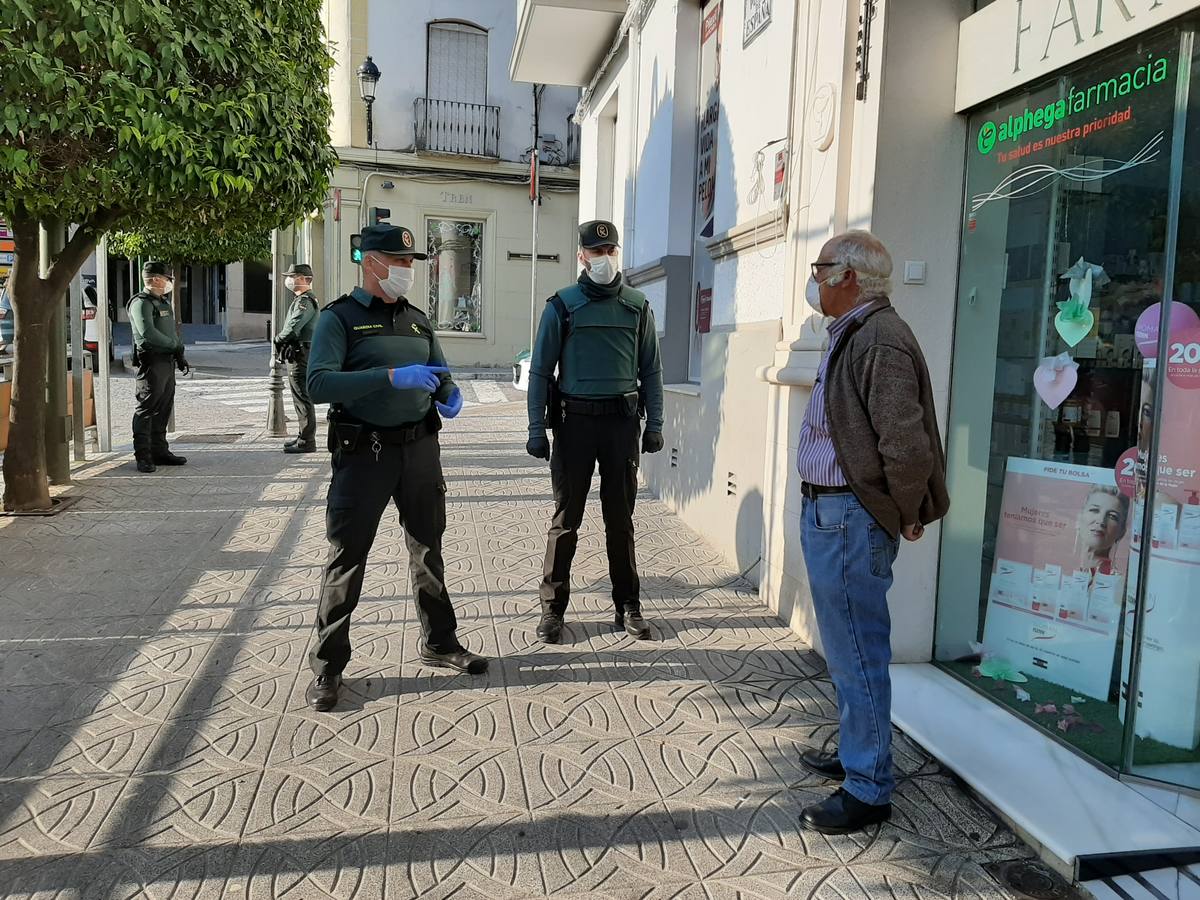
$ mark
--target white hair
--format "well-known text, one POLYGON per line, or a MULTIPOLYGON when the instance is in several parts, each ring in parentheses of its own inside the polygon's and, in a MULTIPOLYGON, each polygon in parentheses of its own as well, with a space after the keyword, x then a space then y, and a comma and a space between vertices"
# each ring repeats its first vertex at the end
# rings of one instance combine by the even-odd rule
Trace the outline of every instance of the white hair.
POLYGON ((863 301, 890 295, 892 288, 891 276, 893 271, 893 259, 880 240, 866 230, 851 230, 834 237, 829 243, 829 259, 856 271, 863 301))

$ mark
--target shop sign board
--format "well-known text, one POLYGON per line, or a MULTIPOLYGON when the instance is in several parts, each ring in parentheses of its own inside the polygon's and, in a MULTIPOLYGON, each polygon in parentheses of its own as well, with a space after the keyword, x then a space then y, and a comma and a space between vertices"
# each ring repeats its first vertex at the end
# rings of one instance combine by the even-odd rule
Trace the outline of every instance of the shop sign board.
POLYGON ((955 110, 964 111, 1173 19, 1200 6, 1200 0, 997 0, 961 22, 955 110))
POLYGON ((743 47, 747 46, 770 25, 772 17, 772 10, 773 0, 745 0, 744 15, 744 26, 743 47))
POLYGON ((697 297, 696 320, 696 331, 701 334, 706 334, 710 332, 711 328, 712 296, 713 291, 709 288, 698 288, 697 297))
POLYGON ((1015 670, 1101 700, 1108 696, 1127 580, 1132 512, 1129 498, 1120 493, 1112 469, 1013 457, 1008 460, 984 630, 984 653, 1007 661, 1015 670))

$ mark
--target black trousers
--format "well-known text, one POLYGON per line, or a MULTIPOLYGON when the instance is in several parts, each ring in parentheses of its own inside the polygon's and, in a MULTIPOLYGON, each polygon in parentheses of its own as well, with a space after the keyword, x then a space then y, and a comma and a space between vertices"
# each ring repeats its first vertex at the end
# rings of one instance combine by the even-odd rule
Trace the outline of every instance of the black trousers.
POLYGON ((458 648, 456 616, 445 587, 442 540, 446 524, 446 492, 437 437, 433 434, 406 444, 382 444, 377 459, 369 433, 364 431, 354 452, 335 451, 332 462, 333 474, 328 496, 326 520, 330 551, 321 586, 317 625, 318 639, 308 659, 315 674, 341 674, 351 656, 350 620, 360 598, 367 559, 388 501, 394 502, 406 534, 411 580, 425 643, 436 652, 449 652, 458 648))
POLYGON ((308 345, 305 345, 297 354, 296 359, 288 364, 288 377, 298 421, 298 436, 301 443, 314 443, 316 433, 316 412, 307 390, 308 345))
POLYGON ((633 515, 638 485, 640 418, 616 415, 590 416, 567 414, 561 425, 554 429, 551 475, 556 510, 549 531, 541 585, 539 593, 543 612, 564 613, 569 603, 571 567, 578 543, 578 530, 581 525, 595 467, 599 464, 601 505, 606 534, 606 542, 613 601, 617 611, 640 608, 640 587, 635 558, 633 515))
POLYGON ((170 451, 166 435, 175 395, 175 363, 172 355, 153 351, 141 350, 139 354, 139 363, 136 376, 135 391, 136 406, 132 422, 133 439, 136 458, 151 460, 170 451))

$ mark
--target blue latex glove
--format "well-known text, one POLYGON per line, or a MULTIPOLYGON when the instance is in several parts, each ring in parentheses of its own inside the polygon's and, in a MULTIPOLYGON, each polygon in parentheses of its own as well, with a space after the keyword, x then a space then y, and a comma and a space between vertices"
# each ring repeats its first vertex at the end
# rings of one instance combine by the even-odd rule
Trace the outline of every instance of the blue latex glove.
POLYGON ((460 389, 455 387, 448 399, 447 403, 435 401, 435 405, 440 414, 445 418, 452 419, 456 417, 461 411, 463 407, 463 397, 460 389))
POLYGON ((449 368, 442 366, 431 366, 418 364, 400 368, 389 369, 389 379, 392 387, 399 390, 410 389, 419 389, 433 394, 440 386, 439 374, 449 373, 449 368))

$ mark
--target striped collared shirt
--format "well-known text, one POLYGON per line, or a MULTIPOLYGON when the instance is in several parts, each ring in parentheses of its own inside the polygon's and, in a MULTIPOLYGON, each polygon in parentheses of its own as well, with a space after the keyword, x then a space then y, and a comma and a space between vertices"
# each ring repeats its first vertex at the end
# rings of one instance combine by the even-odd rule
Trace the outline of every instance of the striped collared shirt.
POLYGON ((868 302, 860 305, 835 320, 828 325, 829 342, 820 364, 809 404, 802 422, 797 457, 797 469, 802 481, 814 485, 830 487, 841 487, 847 485, 847 481, 838 464, 834 445, 830 436, 825 400, 825 378, 830 358, 842 337, 851 324, 862 319, 871 309, 874 304, 868 302))

